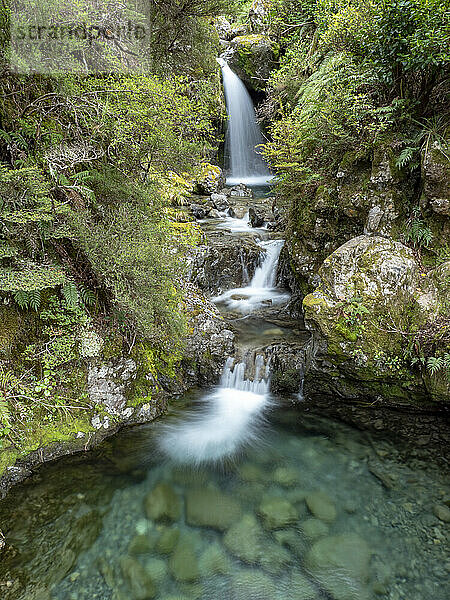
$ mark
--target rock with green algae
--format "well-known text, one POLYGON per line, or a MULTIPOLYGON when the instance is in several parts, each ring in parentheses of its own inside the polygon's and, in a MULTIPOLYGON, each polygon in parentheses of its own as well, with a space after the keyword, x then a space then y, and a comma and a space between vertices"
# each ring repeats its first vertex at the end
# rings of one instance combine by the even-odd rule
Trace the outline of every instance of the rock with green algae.
POLYGON ((167 561, 153 557, 148 559, 145 563, 145 568, 147 572, 155 583, 155 584, 160 585, 164 580, 167 577, 168 571, 167 561))
POLYGON ((278 544, 289 549, 292 554, 298 558, 303 559, 307 551, 307 545, 303 537, 299 535, 297 531, 293 529, 285 529, 283 530, 279 530, 274 532, 274 537, 278 544))
POLYGON ((310 511, 316 518, 326 522, 333 522, 336 518, 337 512, 335 506, 329 496, 323 492, 319 491, 309 494, 305 499, 306 503, 310 511))
POLYGON ((315 575, 321 575, 325 571, 340 571, 352 579, 361 582, 367 582, 369 578, 369 565, 371 552, 366 542, 361 538, 355 534, 345 534, 324 538, 314 543, 307 555, 305 563, 308 569, 315 575))
POLYGON ((232 593, 232 598, 236 600, 272 600, 276 597, 277 589, 272 579, 261 571, 257 570, 246 569, 239 572, 232 577, 231 585, 232 593))
POLYGON ((173 551, 175 547, 178 542, 180 534, 180 530, 175 527, 168 527, 163 530, 159 539, 156 545, 156 550, 161 554, 169 554, 173 551))
POLYGON ((169 484, 162 482, 155 486, 155 488, 146 496, 145 505, 146 513, 149 519, 156 521, 176 521, 181 517, 182 506, 180 498, 169 484))
POLYGON ((304 298, 305 323, 314 333, 309 349, 309 368, 305 376, 304 389, 306 395, 314 398, 319 388, 321 397, 351 399, 382 400, 391 405, 426 406, 426 402, 450 400, 450 386, 437 386, 437 379, 428 382, 414 373, 404 359, 402 329, 412 322, 417 329, 438 318, 443 309, 442 299, 450 293, 450 282, 445 279, 437 281, 433 271, 424 274, 411 249, 398 242, 378 236, 363 235, 348 241, 325 260, 319 272, 321 284, 315 291, 304 298))
POLYGON ((131 541, 128 547, 128 553, 132 556, 136 556, 142 554, 146 554, 152 551, 155 545, 155 540, 146 534, 137 534, 131 541))
POLYGON ((258 562, 262 569, 272 575, 278 575, 284 573, 286 570, 287 566, 293 562, 293 558, 290 552, 286 548, 274 543, 267 539, 260 547, 260 556, 258 562))
POLYGON ((293 524, 298 520, 298 514, 294 506, 283 498, 275 497, 273 498, 268 498, 261 503, 258 509, 258 513, 262 520, 264 527, 269 530, 277 529, 281 529, 293 524))
POLYGON ((264 539, 264 533, 256 518, 253 514, 245 514, 239 522, 235 524, 228 530, 223 539, 224 544, 229 551, 241 560, 250 564, 257 564, 261 555, 260 549, 264 539))
POLYGON ((292 572, 290 580, 290 590, 295 600, 313 600, 318 597, 318 591, 314 584, 303 575, 297 572, 292 572))
POLYGON ((301 523, 301 529, 304 535, 307 540, 314 541, 318 539, 327 535, 329 530, 327 525, 321 520, 314 518, 310 518, 301 523))
POLYGON ((186 520, 189 525, 208 527, 222 531, 227 529, 241 517, 242 511, 240 504, 232 497, 216 489, 208 488, 196 488, 198 489, 189 490, 186 495, 186 520))
POLYGON ((275 65, 278 57, 278 46, 267 35, 261 34, 250 34, 236 37, 231 41, 229 52, 228 63, 230 66, 246 84, 249 88, 259 90, 264 90, 271 71, 275 65))
POLYGON ((131 591, 133 600, 151 600, 156 594, 156 589, 153 581, 150 576, 140 562, 134 558, 126 556, 121 558, 120 564, 123 575, 131 591))
POLYGON ((230 573, 231 569, 230 561, 223 548, 219 543, 213 543, 207 547, 200 557, 199 562, 199 566, 200 572, 203 577, 208 577, 215 574, 224 575, 230 573))
POLYGON ((274 472, 273 477, 274 481, 280 485, 284 487, 292 487, 299 483, 299 474, 297 470, 291 467, 278 467, 274 472))
POLYGON ((187 533, 183 533, 180 537, 176 545, 172 555, 169 561, 169 568, 172 575, 176 581, 185 582, 193 582, 197 581, 200 575, 199 566, 195 550, 195 544, 192 536, 187 533))

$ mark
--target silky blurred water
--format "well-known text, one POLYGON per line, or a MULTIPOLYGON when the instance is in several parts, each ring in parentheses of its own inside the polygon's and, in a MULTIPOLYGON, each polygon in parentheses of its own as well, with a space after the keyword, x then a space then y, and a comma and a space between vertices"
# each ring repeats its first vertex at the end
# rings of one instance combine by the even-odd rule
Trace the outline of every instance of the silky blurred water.
POLYGON ((157 453, 153 439, 154 425, 127 430, 86 456, 72 457, 47 466, 24 485, 15 488, 0 509, 2 527, 10 545, 0 566, 0 593, 5 600, 128 600, 152 598, 168 600, 271 600, 388 598, 394 600, 443 600, 448 597, 445 545, 449 527, 434 515, 433 507, 448 500, 448 487, 438 466, 412 456, 407 459, 393 441, 375 438, 334 421, 286 410, 272 413, 258 443, 222 464, 194 469, 165 460, 157 453))

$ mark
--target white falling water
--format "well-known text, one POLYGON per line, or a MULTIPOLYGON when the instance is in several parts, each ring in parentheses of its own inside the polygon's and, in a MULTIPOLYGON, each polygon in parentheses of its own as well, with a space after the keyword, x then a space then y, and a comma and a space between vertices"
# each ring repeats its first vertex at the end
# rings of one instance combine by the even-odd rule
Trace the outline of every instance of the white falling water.
POLYGON ((288 301, 290 296, 287 292, 276 288, 276 277, 279 257, 284 244, 283 240, 260 241, 259 244, 265 251, 265 256, 263 261, 254 274, 249 286, 245 287, 231 289, 212 300, 217 303, 223 303, 228 309, 245 314, 250 313, 265 306, 272 306, 282 304, 288 301))
POLYGON ((214 462, 236 454, 243 447, 257 440, 264 422, 264 411, 270 406, 268 369, 265 365, 263 356, 258 355, 255 360, 253 379, 246 378, 247 365, 243 362, 236 363, 232 357, 228 358, 222 374, 220 388, 203 398, 203 408, 189 415, 183 414, 182 418, 171 424, 162 425, 158 445, 165 455, 178 462, 196 465, 206 462, 214 462))
POLYGON ((225 151, 228 162, 229 174, 227 178, 227 183, 232 185, 242 183, 249 185, 263 185, 268 183, 273 176, 259 153, 258 146, 263 143, 261 132, 257 121, 252 100, 245 86, 238 76, 232 71, 224 59, 218 59, 222 71, 228 118, 228 126, 226 140, 225 151))

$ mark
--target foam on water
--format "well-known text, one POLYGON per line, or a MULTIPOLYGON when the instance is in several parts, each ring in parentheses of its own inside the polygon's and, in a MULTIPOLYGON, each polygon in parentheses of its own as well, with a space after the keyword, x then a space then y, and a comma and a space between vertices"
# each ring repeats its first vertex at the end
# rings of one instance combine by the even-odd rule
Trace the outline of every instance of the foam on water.
POLYGON ((178 420, 168 424, 162 425, 158 443, 163 453, 177 462, 198 465, 205 462, 215 462, 234 455, 245 446, 256 441, 264 421, 264 412, 270 405, 268 369, 262 356, 258 355, 255 360, 253 379, 246 378, 247 366, 245 362, 236 362, 231 356, 227 359, 221 379, 221 386, 213 392, 206 395, 202 400, 203 406, 178 420))

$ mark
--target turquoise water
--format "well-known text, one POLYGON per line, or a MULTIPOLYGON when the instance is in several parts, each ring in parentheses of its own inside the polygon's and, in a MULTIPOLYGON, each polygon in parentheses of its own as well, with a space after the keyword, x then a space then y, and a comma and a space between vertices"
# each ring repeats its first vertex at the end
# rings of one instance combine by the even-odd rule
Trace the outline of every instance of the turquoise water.
POLYGON ((406 454, 392 441, 371 437, 337 422, 286 409, 272 414, 258 444, 223 465, 194 469, 178 466, 157 455, 153 439, 154 425, 125 431, 93 453, 49 464, 25 484, 14 489, 0 508, 2 527, 10 545, 0 568, 0 596, 6 600, 147 600, 292 600, 359 600, 381 598, 396 600, 443 600, 449 596, 446 587, 450 565, 444 561, 448 525, 434 516, 435 505, 444 505, 449 496, 447 484, 437 465, 406 454))

